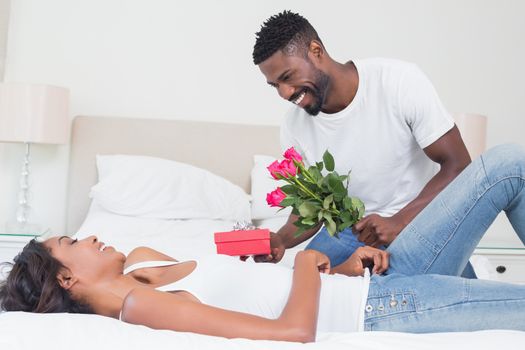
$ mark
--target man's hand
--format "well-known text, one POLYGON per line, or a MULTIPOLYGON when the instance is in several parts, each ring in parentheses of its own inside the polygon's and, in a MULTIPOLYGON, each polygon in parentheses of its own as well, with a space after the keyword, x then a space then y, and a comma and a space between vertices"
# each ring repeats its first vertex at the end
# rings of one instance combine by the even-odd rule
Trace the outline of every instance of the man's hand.
POLYGON ((333 268, 331 273, 337 273, 349 276, 362 276, 364 273, 364 268, 373 265, 372 273, 376 274, 380 274, 386 271, 389 266, 389 253, 379 249, 367 246, 360 247, 343 263, 333 268))
POLYGON ((358 240, 368 245, 376 247, 386 244, 390 244, 394 240, 404 227, 404 224, 399 219, 394 216, 390 217, 383 217, 376 214, 372 214, 363 218, 357 223, 354 226, 355 233, 359 235, 358 240))
POLYGON ((267 255, 257 255, 253 257, 255 262, 267 262, 276 263, 280 261, 284 255, 286 249, 282 241, 281 236, 275 233, 271 232, 270 235, 270 239, 271 253, 267 255))

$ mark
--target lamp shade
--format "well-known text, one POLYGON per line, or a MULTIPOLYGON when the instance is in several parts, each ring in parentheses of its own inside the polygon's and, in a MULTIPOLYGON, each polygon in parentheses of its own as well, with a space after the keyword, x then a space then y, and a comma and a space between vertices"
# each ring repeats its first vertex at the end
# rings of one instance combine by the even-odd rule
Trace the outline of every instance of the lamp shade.
POLYGON ((68 113, 69 107, 69 91, 65 88, 39 84, 13 83, 1 83, 0 88, 0 142, 20 142, 54 144, 68 143, 70 130, 70 122, 68 113))
POLYGON ((460 132, 466 147, 472 159, 476 158, 486 150, 486 139, 487 117, 483 115, 468 113, 459 113, 453 115, 457 126, 460 132))

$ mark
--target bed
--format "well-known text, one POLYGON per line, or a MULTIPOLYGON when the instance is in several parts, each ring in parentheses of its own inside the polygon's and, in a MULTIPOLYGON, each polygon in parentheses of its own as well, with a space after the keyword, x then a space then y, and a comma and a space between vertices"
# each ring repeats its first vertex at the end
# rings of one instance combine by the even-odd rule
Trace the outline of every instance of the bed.
MULTIPOLYGON (((213 232, 229 230, 240 220, 251 220, 258 226, 277 230, 286 219, 287 212, 278 212, 264 205, 264 194, 273 183, 264 172, 269 161, 280 155, 278 127, 182 121, 79 116, 73 122, 68 192, 67 232, 79 238, 95 234, 108 245, 113 245, 125 253, 137 246, 146 245, 180 259, 193 258, 214 253, 213 232), (185 202, 183 217, 173 217, 174 213, 181 215, 180 201, 163 195, 175 188, 194 202, 185 202), (122 175, 131 172, 135 175, 129 180, 122 180, 122 175), (203 208, 203 197, 208 200, 203 208)), ((306 344, 283 342, 220 338, 180 332, 155 330, 96 315, 51 314, 41 315, 19 312, 0 313, 0 349, 64 349, 72 347, 90 349, 101 348, 152 349, 169 347, 185 349, 328 349, 405 349, 409 348, 426 349, 460 348, 487 349, 500 347, 503 339, 506 349, 521 349, 525 341, 525 332, 498 330, 418 335, 390 332, 356 333, 320 333, 316 343, 306 344)), ((294 255, 303 245, 288 251, 281 264, 291 267, 294 255)))

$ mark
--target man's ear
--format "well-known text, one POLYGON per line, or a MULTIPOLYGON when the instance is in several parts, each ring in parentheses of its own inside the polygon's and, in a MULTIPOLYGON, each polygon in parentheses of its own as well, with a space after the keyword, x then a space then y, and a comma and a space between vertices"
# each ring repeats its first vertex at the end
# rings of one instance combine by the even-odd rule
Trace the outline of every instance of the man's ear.
POLYGON ((57 279, 60 286, 66 290, 68 290, 79 280, 68 270, 63 270, 57 275, 57 279))
POLYGON ((308 54, 312 60, 317 61, 321 61, 324 57, 325 53, 324 47, 321 42, 320 42, 316 40, 312 40, 309 46, 309 50, 308 54))

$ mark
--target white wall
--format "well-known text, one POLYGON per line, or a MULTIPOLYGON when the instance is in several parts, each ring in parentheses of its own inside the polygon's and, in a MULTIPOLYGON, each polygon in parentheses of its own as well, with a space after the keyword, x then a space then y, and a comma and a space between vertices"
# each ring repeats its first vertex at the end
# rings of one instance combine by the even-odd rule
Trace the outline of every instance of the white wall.
POLYGON ((4 80, 3 79, 6 49, 7 34, 10 2, 10 0, 0 0, 0 81, 4 80))
MULTIPOLYGON (((69 87, 71 91, 71 115, 102 115, 222 121, 278 125, 287 106, 264 81, 263 77, 251 62, 254 33, 266 18, 284 9, 291 9, 304 14, 317 29, 331 55, 338 60, 376 56, 394 57, 418 63, 433 81, 445 104, 451 111, 474 112, 489 115, 488 146, 510 141, 524 144, 525 91, 522 84, 525 79, 525 39, 524 2, 517 0, 409 0, 284 1, 203 0, 181 1, 159 0, 13 0, 11 6, 5 80, 47 83, 69 87)), ((59 234, 64 231, 68 147, 35 145, 33 156, 33 199, 35 218, 59 234)), ((22 144, 0 144, 0 223, 13 216, 23 149, 22 144)), ((497 227, 511 237, 508 226, 499 223, 497 227)))

